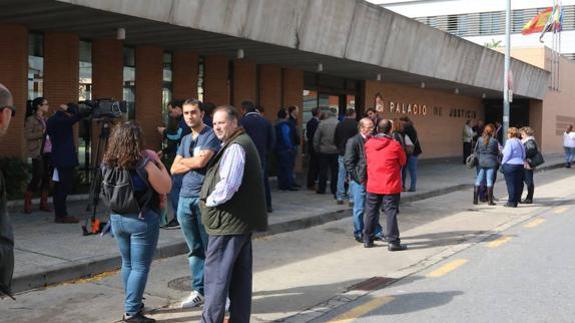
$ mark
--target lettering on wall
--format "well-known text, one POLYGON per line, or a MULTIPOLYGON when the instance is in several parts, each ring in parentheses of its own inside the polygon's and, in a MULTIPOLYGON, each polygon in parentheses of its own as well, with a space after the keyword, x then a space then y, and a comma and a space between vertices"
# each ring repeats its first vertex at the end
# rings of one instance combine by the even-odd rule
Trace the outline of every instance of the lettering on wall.
POLYGON ((473 119, 478 117, 478 114, 476 110, 463 108, 446 108, 439 106, 429 106, 425 104, 409 103, 394 101, 383 102, 386 111, 392 114, 415 115, 427 116, 427 115, 440 117, 445 116, 450 118, 473 119))

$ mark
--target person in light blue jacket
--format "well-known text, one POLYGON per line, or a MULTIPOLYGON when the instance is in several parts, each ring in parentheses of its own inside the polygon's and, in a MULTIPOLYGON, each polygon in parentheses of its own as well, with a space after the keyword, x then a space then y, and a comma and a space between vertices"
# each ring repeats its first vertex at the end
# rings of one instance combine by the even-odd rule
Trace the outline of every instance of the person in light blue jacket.
POLYGON ((502 168, 507 186, 508 196, 508 202, 503 206, 508 207, 517 207, 522 193, 524 171, 525 153, 525 149, 519 137, 520 137, 518 129, 514 127, 510 127, 507 134, 508 138, 503 149, 502 168))

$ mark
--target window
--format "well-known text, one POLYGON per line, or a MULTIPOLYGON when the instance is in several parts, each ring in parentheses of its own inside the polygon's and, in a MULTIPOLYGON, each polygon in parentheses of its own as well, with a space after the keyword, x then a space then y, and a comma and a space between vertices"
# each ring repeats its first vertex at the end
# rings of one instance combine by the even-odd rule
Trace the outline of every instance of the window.
POLYGON ((205 68, 204 59, 201 55, 198 60, 198 85, 197 91, 198 95, 198 99, 203 102, 204 100, 204 86, 205 68))
POLYGON ((123 80, 123 99, 126 103, 128 118, 130 121, 135 119, 135 65, 135 49, 128 47, 124 47, 124 57, 123 80))
POLYGON ((172 93, 173 89, 172 84, 172 65, 173 55, 169 52, 165 52, 163 55, 163 77, 162 100, 162 115, 164 120, 168 121, 168 112, 167 107, 168 103, 172 100, 172 93))
POLYGON ((480 35, 484 35, 499 34, 504 32, 504 26, 505 18, 503 12, 486 12, 484 13, 480 13, 480 35))
POLYGON ((458 16, 456 15, 449 15, 447 18, 447 32, 455 34, 457 32, 458 28, 458 16))
POLYGON ((28 99, 33 100, 34 98, 43 96, 43 73, 44 68, 43 51, 43 35, 38 33, 30 33, 28 40, 28 99))
MULTIPOLYGON (((92 100, 92 43, 88 41, 80 41, 79 46, 79 75, 78 98, 79 101, 92 100)), ((79 138, 78 143, 78 158, 80 165, 86 172, 88 175, 91 149, 90 132, 91 123, 86 120, 82 120, 79 124, 79 129, 78 134, 79 138)))

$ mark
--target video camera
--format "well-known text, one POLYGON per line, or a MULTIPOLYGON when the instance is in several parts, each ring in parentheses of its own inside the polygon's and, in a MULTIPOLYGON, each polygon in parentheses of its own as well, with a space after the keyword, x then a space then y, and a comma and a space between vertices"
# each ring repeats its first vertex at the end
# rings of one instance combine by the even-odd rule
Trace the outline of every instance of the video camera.
POLYGON ((118 101, 113 99, 105 98, 100 99, 88 100, 79 102, 79 112, 83 115, 87 116, 90 119, 113 119, 120 118, 127 113, 127 108, 126 101, 118 101))

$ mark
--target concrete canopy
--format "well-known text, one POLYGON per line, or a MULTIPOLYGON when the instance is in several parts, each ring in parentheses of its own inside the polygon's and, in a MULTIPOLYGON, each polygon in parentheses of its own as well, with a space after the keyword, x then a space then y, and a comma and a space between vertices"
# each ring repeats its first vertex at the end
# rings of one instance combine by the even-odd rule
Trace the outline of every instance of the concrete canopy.
MULTIPOLYGON (((183 49, 193 50, 203 54, 219 54, 234 58, 239 47, 244 50, 246 59, 263 64, 276 64, 315 72, 318 63, 322 63, 326 74, 361 80, 374 79, 380 73, 385 81, 417 86, 424 81, 427 88, 452 91, 457 87, 462 95, 500 97, 503 86, 503 55, 495 51, 443 32, 375 5, 359 0, 83 0, 0 0, 0 19, 4 22, 22 23, 32 30, 77 32, 82 38, 114 37, 116 28, 126 28, 127 37, 125 43, 129 45, 153 44, 170 50, 183 49)), ((519 97, 543 99, 548 87, 549 72, 517 60, 513 60, 511 65, 514 76, 514 93, 519 97)))

